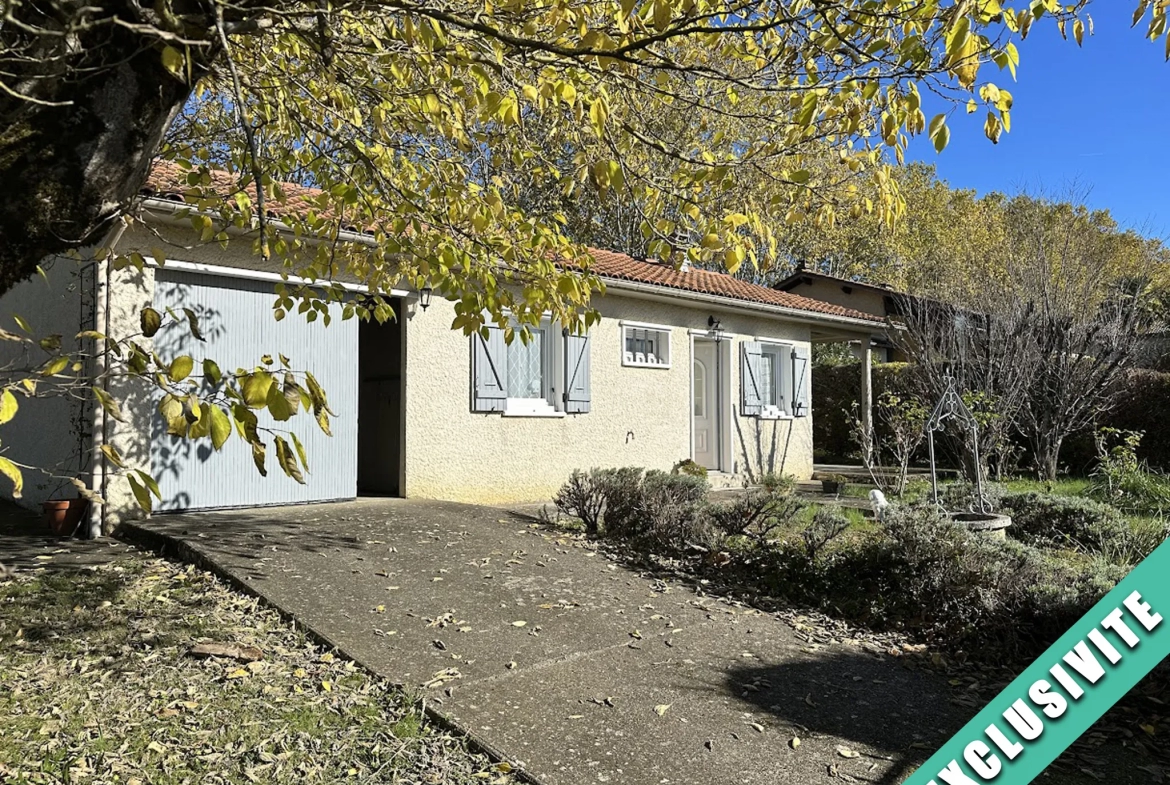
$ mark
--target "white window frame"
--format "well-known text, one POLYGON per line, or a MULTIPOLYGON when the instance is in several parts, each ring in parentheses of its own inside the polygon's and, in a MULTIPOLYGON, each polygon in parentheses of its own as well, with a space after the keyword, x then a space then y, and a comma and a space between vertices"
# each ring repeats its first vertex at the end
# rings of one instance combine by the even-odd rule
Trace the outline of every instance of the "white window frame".
POLYGON ((620 320, 619 325, 620 344, 619 349, 623 367, 629 367, 663 369, 670 369, 673 357, 672 334, 673 330, 670 326, 626 320, 620 320), (657 362, 638 361, 631 357, 627 357, 626 346, 627 334, 628 330, 640 330, 659 333, 660 340, 665 337, 666 362, 657 362))
MULTIPOLYGON (((538 328, 545 332, 542 349, 542 397, 536 398, 508 397, 505 401, 505 408, 502 414, 507 417, 565 417, 559 388, 563 386, 562 340, 560 325, 545 314, 538 328)), ((505 349, 505 380, 507 377, 508 351, 512 345, 507 345, 505 349)), ((513 341, 513 345, 520 340, 518 332, 513 341)))
POLYGON ((762 402, 760 419, 793 419, 790 397, 792 382, 792 362, 791 355, 795 348, 795 344, 757 337, 755 341, 761 344, 762 351, 773 356, 773 370, 772 389, 777 395, 777 404, 762 402))

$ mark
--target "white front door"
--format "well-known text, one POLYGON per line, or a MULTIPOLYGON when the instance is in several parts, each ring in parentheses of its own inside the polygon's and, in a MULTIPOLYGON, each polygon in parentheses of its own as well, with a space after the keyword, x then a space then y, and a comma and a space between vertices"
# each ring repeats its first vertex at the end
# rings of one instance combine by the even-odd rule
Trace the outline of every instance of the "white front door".
POLYGON ((720 441, 717 393, 717 380, 718 370, 716 344, 710 341, 694 340, 692 377, 693 460, 709 470, 719 470, 719 447, 720 441))

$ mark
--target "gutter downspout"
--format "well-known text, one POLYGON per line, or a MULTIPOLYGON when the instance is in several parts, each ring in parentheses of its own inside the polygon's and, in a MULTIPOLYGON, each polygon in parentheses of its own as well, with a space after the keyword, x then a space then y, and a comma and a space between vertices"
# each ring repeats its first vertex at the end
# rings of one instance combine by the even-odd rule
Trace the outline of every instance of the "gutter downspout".
MULTIPOLYGON (((100 385, 103 392, 108 393, 108 337, 111 323, 109 300, 112 273, 110 259, 126 228, 126 223, 122 221, 111 230, 99 251, 105 251, 94 259, 96 293, 94 306, 95 310, 95 323, 101 319, 100 331, 107 339, 101 342, 101 350, 94 353, 93 382, 100 385)), ((91 504, 88 525, 88 539, 97 539, 103 535, 108 516, 107 494, 109 483, 107 458, 101 448, 108 442, 109 419, 99 401, 93 400, 93 414, 92 433, 93 467, 90 490, 102 499, 102 504, 91 504)), ((95 349, 98 342, 95 338, 95 349)))

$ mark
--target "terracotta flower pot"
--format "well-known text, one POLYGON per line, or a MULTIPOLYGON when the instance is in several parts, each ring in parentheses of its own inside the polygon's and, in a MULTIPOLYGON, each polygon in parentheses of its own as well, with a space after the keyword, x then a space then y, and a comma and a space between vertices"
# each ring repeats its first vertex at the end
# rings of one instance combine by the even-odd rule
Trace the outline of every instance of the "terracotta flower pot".
POLYGON ((43 519, 53 533, 60 536, 72 536, 78 528, 88 504, 87 500, 78 498, 66 500, 50 500, 42 503, 43 519))

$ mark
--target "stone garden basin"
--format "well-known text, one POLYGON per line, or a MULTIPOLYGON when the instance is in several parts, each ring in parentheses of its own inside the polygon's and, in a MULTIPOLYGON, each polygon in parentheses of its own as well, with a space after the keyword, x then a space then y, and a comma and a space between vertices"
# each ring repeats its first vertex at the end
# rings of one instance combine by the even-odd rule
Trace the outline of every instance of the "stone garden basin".
POLYGON ((1012 524, 1010 516, 994 513, 968 512, 954 512, 947 515, 951 520, 966 527, 971 531, 976 532, 995 539, 1006 539, 1006 528, 1012 524))

